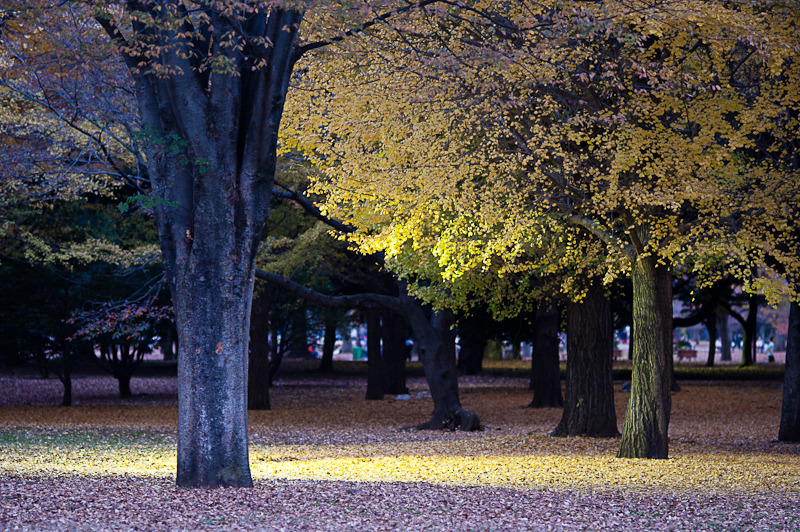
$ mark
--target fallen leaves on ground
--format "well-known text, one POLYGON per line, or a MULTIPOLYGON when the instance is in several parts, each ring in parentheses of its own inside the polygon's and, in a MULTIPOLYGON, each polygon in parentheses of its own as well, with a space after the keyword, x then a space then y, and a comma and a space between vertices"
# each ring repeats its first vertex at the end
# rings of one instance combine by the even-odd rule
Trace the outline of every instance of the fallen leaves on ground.
MULTIPOLYGON (((443 530, 634 529, 800 530, 800 447, 773 441, 780 415, 781 385, 771 382, 684 383, 682 391, 673 395, 670 460, 616 460, 618 439, 554 438, 546 435, 560 419, 561 409, 525 409, 531 397, 524 380, 504 377, 471 377, 462 380, 462 403, 479 414, 487 429, 476 433, 415 431, 405 428, 426 420, 433 406, 421 379, 411 379, 409 400, 365 401, 363 383, 356 377, 287 380, 271 390, 273 410, 250 413, 252 471, 257 487, 246 490, 179 490, 174 488, 176 411, 170 378, 133 379, 132 387, 139 396, 128 400, 114 399, 114 380, 92 376, 95 386, 71 408, 26 404, 34 401, 3 395, 0 413, 0 528, 61 529, 79 526, 90 529, 134 529, 383 530, 428 528, 443 530)), ((53 381, 31 380, 24 388, 31 398, 35 387, 51 386, 53 381)), ((616 393, 620 425, 628 394, 616 393)), ((8 379, 0 379, 0 388, 8 393, 8 379)))

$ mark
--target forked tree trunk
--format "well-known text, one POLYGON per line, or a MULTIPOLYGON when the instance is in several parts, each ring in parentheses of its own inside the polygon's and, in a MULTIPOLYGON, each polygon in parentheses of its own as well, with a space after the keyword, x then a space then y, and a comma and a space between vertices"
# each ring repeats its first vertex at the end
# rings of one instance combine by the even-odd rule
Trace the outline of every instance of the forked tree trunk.
POLYGON ((567 309, 567 375, 565 405, 562 420, 550 435, 561 436, 615 437, 619 435, 614 402, 612 365, 613 331, 610 301, 605 297, 602 285, 590 287, 582 303, 568 302, 567 309))
POLYGON ((757 326, 758 298, 757 294, 750 294, 748 298, 748 310, 746 318, 743 320, 736 319, 740 322, 743 330, 742 349, 742 360, 739 367, 751 366, 756 362, 755 347, 755 339, 757 326))
POLYGON ((270 302, 267 290, 263 290, 253 298, 251 317, 249 350, 248 386, 247 393, 249 410, 267 410, 271 409, 269 390, 270 382, 269 367, 270 363, 269 342, 269 326, 268 322, 270 302))
POLYGON ((459 399, 454 336, 451 327, 454 321, 451 311, 434 311, 430 319, 426 317, 420 303, 401 290, 400 298, 405 309, 417 343, 418 351, 434 404, 434 410, 429 421, 416 427, 423 430, 428 429, 432 430, 453 429, 471 431, 480 429, 479 417, 474 413, 463 409, 459 399))
POLYGON ((366 309, 367 319, 367 345, 368 367, 366 398, 368 400, 382 400, 384 397, 384 373, 383 362, 381 354, 381 334, 380 311, 374 308, 366 309))
POLYGON ((190 53, 193 38, 160 21, 166 16, 160 3, 128 3, 141 11, 133 30, 146 34, 150 42, 166 43, 145 56, 125 40, 125 36, 107 16, 95 19, 118 45, 132 76, 146 142, 147 167, 152 184, 163 260, 170 285, 178 330, 178 421, 177 484, 183 487, 252 486, 248 457, 247 396, 248 338, 257 244, 262 235, 268 212, 276 166, 278 131, 292 70, 299 53, 295 40, 303 13, 267 6, 252 8, 235 7, 225 14, 210 8, 210 20, 195 22, 211 35, 235 33, 251 36, 243 50, 237 41, 228 47, 206 40, 214 57, 225 59, 226 69, 199 68, 196 54, 190 53), (151 74, 158 67, 171 73, 163 76, 151 74))
POLYGON ((666 459, 668 455, 668 428, 671 408, 672 342, 672 301, 671 274, 668 267, 657 263, 653 257, 637 256, 632 269, 633 297, 633 338, 636 348, 633 361, 631 394, 626 412, 620 448, 617 456, 621 458, 657 458, 666 459))
POLYGON ((532 355, 530 387, 534 393, 532 401, 528 406, 533 408, 556 407, 562 407, 564 404, 561 386, 559 351, 560 340, 558 335, 559 313, 557 306, 553 304, 539 305, 534 323, 534 338, 532 355))
POLYGON ((800 305, 796 302, 792 302, 790 309, 786 353, 785 371, 783 383, 783 397, 778 440, 788 442, 800 442, 800 305))

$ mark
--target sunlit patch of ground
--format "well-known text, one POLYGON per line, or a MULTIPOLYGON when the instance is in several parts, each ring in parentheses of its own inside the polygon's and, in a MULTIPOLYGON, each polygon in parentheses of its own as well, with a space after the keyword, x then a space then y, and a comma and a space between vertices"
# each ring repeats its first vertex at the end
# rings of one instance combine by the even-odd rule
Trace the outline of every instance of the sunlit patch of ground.
MULTIPOLYGON (((72 524, 86 520, 88 529, 105 529, 104 524, 117 523, 123 528, 169 529, 302 528, 313 530, 360 527, 364 530, 432 527, 444 530, 560 528, 661 529, 796 529, 800 512, 800 446, 774 442, 780 415, 780 386, 776 383, 683 383, 683 390, 673 395, 670 460, 616 460, 619 439, 555 438, 546 435, 560 419, 561 409, 526 409, 531 397, 524 380, 509 378, 470 378, 463 381, 462 403, 479 414, 487 430, 474 433, 422 432, 406 428, 426 420, 432 405, 421 380, 411 380, 411 399, 363 400, 363 385, 358 379, 289 383, 272 389, 273 411, 250 412, 251 466, 257 490, 201 492, 174 490, 176 409, 169 398, 162 404, 106 404, 71 407, 8 405, 0 408, 0 522, 56 530, 30 518, 37 512, 58 511, 72 524), (194 512, 187 522, 174 517, 139 522, 135 501, 118 500, 117 489, 170 500, 175 512, 194 512), (237 506, 218 515, 200 507, 207 496, 252 509, 250 513, 237 506), (386 513, 374 506, 402 500, 410 507, 386 513), (268 494, 285 505, 277 509, 259 501, 268 494), (283 491, 296 490, 307 498, 305 506, 283 491), (98 497, 86 507, 80 497, 98 497)), ((620 428, 627 394, 616 393, 620 428)))

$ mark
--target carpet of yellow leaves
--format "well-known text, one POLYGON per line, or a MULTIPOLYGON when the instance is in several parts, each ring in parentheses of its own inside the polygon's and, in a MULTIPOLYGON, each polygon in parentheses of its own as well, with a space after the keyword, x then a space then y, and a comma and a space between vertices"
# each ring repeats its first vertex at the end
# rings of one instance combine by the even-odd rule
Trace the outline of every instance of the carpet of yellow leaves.
MULTIPOLYGON (((774 442, 780 407, 780 386, 776 383, 684 383, 682 390, 674 395, 670 460, 616 460, 617 439, 553 438, 546 434, 559 420, 560 409, 524 409, 530 394, 519 379, 471 379, 464 382, 463 403, 480 414, 488 428, 473 434, 424 432, 404 428, 424 420, 431 406, 421 381, 413 381, 411 400, 364 401, 358 382, 340 381, 280 386, 273 389, 273 411, 251 412, 251 461, 254 479, 329 480, 367 482, 419 482, 456 486, 486 486, 520 489, 557 489, 622 492, 655 489, 678 493, 799 492, 800 454, 798 446, 774 442)), ((25 475, 121 475, 171 477, 175 471, 174 433, 177 416, 176 407, 119 403, 115 405, 88 405, 69 408, 24 405, 3 407, 0 411, 0 436, 5 440, 0 455, 0 474, 25 475)), ((617 392, 618 412, 621 420, 628 394, 617 392)))

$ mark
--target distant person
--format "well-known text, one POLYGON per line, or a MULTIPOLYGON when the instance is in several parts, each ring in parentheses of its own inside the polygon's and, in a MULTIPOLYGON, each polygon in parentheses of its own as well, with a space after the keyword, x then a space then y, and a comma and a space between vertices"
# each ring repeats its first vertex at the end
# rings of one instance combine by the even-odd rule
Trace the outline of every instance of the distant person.
POLYGON ((768 357, 768 361, 771 363, 775 362, 774 353, 774 337, 770 337, 770 338, 764 345, 764 350, 768 357))

